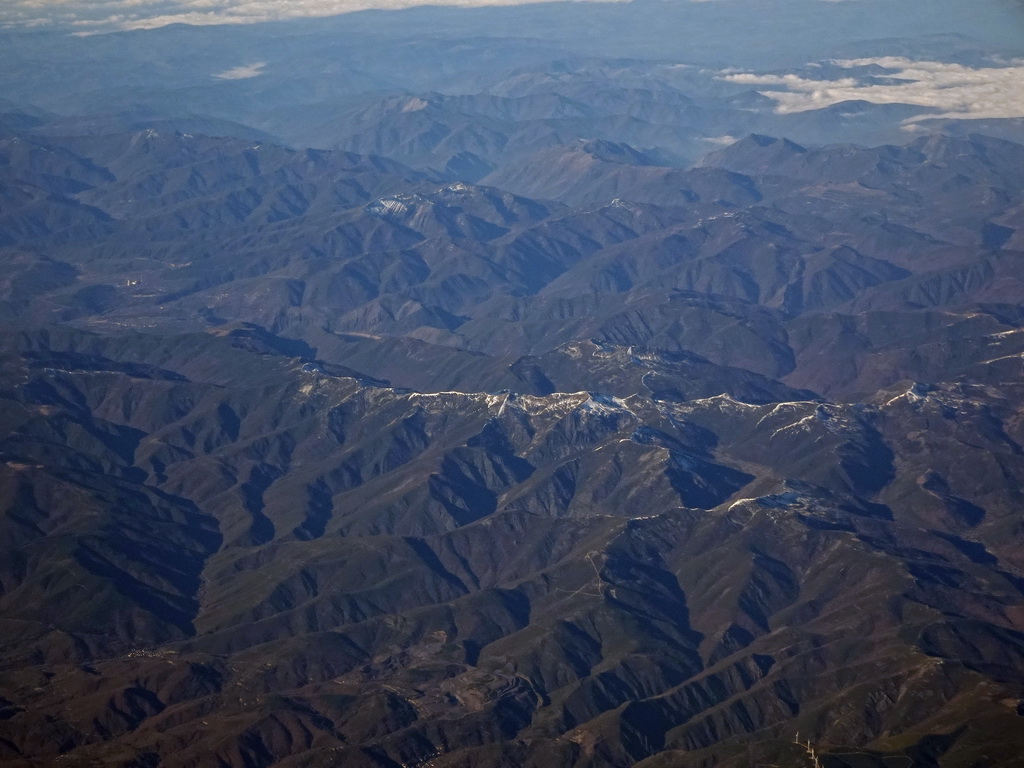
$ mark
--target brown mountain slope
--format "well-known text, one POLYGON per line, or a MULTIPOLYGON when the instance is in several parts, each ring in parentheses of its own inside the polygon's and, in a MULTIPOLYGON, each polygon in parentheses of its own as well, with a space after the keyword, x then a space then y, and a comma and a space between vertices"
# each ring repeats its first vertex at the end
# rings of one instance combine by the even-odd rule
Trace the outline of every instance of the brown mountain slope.
POLYGON ((330 758, 353 764, 501 765, 509 758, 537 765, 620 765, 786 758, 797 730, 827 751, 925 754, 933 734, 947 734, 945 765, 961 764, 998 731, 1003 765, 1010 765, 1024 668, 1024 616, 1018 515, 1023 468, 1019 385, 902 386, 860 406, 783 401, 754 406, 722 396, 679 403, 581 393, 543 396, 405 393, 327 374, 289 358, 241 352, 225 338, 223 358, 256 374, 253 385, 205 383, 234 375, 215 368, 205 378, 60 351, 12 354, 5 359, 5 491, 3 740, 10 765, 45 765, 56 759, 166 765, 317 765, 330 758))

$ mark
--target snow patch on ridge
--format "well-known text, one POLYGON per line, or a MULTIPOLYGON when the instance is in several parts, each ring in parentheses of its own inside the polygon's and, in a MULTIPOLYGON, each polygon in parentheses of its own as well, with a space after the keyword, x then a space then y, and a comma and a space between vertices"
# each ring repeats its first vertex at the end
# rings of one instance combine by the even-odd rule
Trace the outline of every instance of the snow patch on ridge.
POLYGON ((365 211, 370 214, 383 217, 389 215, 396 215, 400 216, 409 213, 410 207, 408 203, 398 198, 383 198, 366 206, 365 211))

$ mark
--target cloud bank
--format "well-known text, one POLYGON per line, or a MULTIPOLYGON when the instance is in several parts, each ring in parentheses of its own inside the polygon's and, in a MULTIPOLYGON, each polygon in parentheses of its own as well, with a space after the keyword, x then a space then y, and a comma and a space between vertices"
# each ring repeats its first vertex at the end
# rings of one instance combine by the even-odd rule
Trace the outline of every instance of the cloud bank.
POLYGON ((726 81, 754 86, 770 86, 758 92, 776 101, 776 113, 788 114, 824 108, 846 101, 861 100, 877 104, 909 104, 941 110, 940 114, 926 113, 906 121, 908 125, 928 119, 943 118, 1007 118, 1024 117, 1024 58, 987 67, 971 67, 959 64, 933 61, 915 61, 898 56, 832 61, 834 65, 850 71, 872 68, 872 76, 854 72, 851 76, 834 79, 815 79, 794 74, 776 75, 725 71, 719 76, 726 81), (879 68, 886 72, 881 78, 875 74, 879 68))
MULTIPOLYGON (((420 5, 475 7, 495 5, 513 5, 546 2, 551 0, 0 0, 0 26, 17 27, 69 26, 87 30, 152 28, 178 23, 197 25, 255 23, 295 18, 323 17, 364 10, 395 10, 420 5)), ((575 0, 594 2, 614 2, 623 0, 575 0)))
POLYGON ((238 66, 213 75, 214 79, 227 80, 233 80, 246 79, 261 76, 266 65, 266 62, 258 62, 253 64, 238 66))

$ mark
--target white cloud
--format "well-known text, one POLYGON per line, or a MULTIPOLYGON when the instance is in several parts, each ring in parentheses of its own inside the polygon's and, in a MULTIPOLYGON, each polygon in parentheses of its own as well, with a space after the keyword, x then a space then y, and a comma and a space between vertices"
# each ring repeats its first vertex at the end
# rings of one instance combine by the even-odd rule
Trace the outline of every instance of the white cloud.
MULTIPOLYGON (((394 10, 420 5, 467 7, 537 3, 550 0, 0 0, 0 27, 9 26, 72 25, 114 29, 138 29, 159 27, 174 23, 182 23, 196 25, 254 23, 293 18, 331 16, 361 10, 394 10)), ((621 2, 627 0, 576 0, 582 2, 621 2)))
POLYGON ((823 108, 846 101, 861 100, 877 104, 909 104, 941 110, 939 114, 927 113, 908 120, 908 124, 935 118, 1001 118, 1024 117, 1024 60, 1016 60, 985 67, 971 67, 953 63, 930 61, 915 61, 901 57, 876 57, 831 62, 844 69, 853 70, 872 66, 886 70, 883 82, 870 81, 856 75, 828 80, 803 77, 795 74, 775 75, 728 71, 720 73, 721 80, 754 86, 769 86, 759 92, 776 101, 776 113, 787 114, 823 108))
POLYGON ((266 66, 266 62, 259 62, 251 64, 238 66, 213 75, 214 78, 224 80, 233 80, 246 79, 260 76, 266 66))

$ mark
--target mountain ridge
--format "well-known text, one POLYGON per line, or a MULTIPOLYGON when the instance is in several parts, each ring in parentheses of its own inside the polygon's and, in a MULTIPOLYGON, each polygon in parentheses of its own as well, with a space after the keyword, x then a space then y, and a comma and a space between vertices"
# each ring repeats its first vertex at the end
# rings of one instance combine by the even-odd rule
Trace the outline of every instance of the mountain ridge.
MULTIPOLYGON (((335 763, 365 768, 741 768, 819 764, 828 768, 1014 768, 1024 748, 1024 563, 1020 514, 1024 476, 1024 286, 1021 281, 1024 147, 1016 118, 956 119, 934 106, 854 100, 787 113, 775 93, 834 81, 875 99, 908 61, 937 75, 1002 67, 980 14, 972 11, 959 36, 928 37, 940 20, 921 10, 918 36, 894 39, 865 10, 801 2, 815 20, 843 16, 851 26, 815 40, 795 26, 785 50, 754 46, 748 5, 673 6, 672 15, 742 32, 716 42, 711 32, 644 41, 622 18, 656 18, 662 3, 581 7, 570 3, 471 11, 428 9, 232 29, 175 28, 81 38, 6 31, 0 75, 0 647, 0 764, 13 767, 314 768, 335 763), (595 37, 571 41, 557 24, 589 12, 595 37), (524 24, 517 38, 482 26, 499 17, 524 24)), ((797 18, 791 5, 771 15, 773 29, 797 18)))

